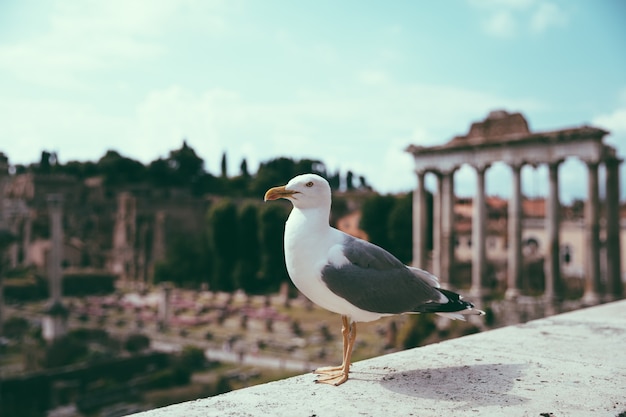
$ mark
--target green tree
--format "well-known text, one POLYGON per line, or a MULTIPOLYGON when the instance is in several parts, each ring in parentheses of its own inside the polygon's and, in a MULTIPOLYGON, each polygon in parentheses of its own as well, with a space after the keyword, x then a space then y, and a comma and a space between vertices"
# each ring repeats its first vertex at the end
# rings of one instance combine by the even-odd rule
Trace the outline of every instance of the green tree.
POLYGON ((138 353, 145 350, 149 348, 150 344, 150 338, 144 334, 138 333, 134 333, 129 335, 126 339, 124 343, 124 347, 128 352, 133 353, 138 353))
POLYGON ((234 281, 235 277, 233 273, 238 259, 238 233, 237 210, 235 205, 230 199, 225 199, 215 205, 210 209, 208 214, 210 243, 212 252, 214 256, 214 265, 213 284, 215 290, 231 291, 238 288, 238 284, 234 281))
POLYGON ((286 204, 274 204, 264 205, 260 213, 260 220, 259 224, 261 245, 263 249, 261 255, 261 276, 263 288, 268 292, 277 290, 282 282, 286 281, 288 277, 284 262, 283 245, 283 239, 285 223, 287 216, 286 204))
POLYGON ((72 335, 68 334, 61 338, 56 340, 46 349, 45 358, 45 366, 48 368, 63 366, 79 362, 85 359, 88 352, 87 342, 79 339, 72 335))
POLYGON ((25 318, 13 316, 4 322, 2 332, 1 334, 9 338, 17 340, 21 340, 28 330, 30 326, 28 322, 25 318))
POLYGON ((251 192, 260 196, 264 194, 267 189, 274 186, 285 184, 293 175, 292 175, 295 170, 295 163, 292 159, 286 158, 277 158, 264 163, 261 163, 257 173, 251 184, 251 192))
POLYGON ((59 171, 66 174, 74 176, 78 178, 82 179, 98 175, 99 173, 98 167, 96 163, 89 161, 85 162, 75 161, 70 161, 63 166, 59 166, 59 171))
POLYGON ((247 160, 244 158, 241 163, 240 166, 240 175, 245 178, 249 178, 250 176, 250 174, 248 168, 247 160))
POLYGON ((395 197, 394 205, 389 214, 387 225, 389 241, 389 250, 404 263, 410 263, 412 259, 412 241, 413 237, 412 228, 412 192, 402 196, 395 197))
POLYGON ((215 386, 213 395, 218 395, 223 394, 229 392, 233 390, 230 380, 227 376, 223 375, 219 377, 218 381, 215 386))
POLYGON ((261 164, 255 178, 251 183, 251 193, 255 195, 263 195, 268 188, 279 185, 284 185, 292 178, 300 174, 309 173, 316 173, 326 178, 326 169, 324 165, 321 161, 315 160, 305 159, 298 161, 288 158, 280 157, 261 164))
POLYGON ((174 176, 176 185, 190 185, 197 181, 204 173, 204 161, 199 157, 197 155, 194 149, 189 146, 184 140, 181 148, 171 152, 167 161, 169 166, 171 169, 174 176))
POLYGON ((364 176, 359 176, 359 188, 363 189, 364 190, 372 190, 372 188, 367 182, 364 176))
POLYGON ((354 189, 354 176, 352 171, 348 171, 346 175, 346 189, 349 191, 354 189))
POLYGON ((43 173, 49 173, 51 170, 52 162, 51 164, 52 155, 50 152, 46 151, 42 151, 41 153, 40 162, 37 168, 38 172, 43 173))
POLYGON ((191 234, 181 234, 172 236, 168 245, 166 258, 155 266, 155 282, 171 281, 181 286, 197 286, 203 283, 208 283, 211 275, 211 266, 209 262, 210 256, 209 249, 203 233, 191 234))
POLYGON ((184 140, 181 148, 170 152, 167 158, 159 158, 151 162, 146 170, 149 182, 158 187, 181 187, 190 189, 194 195, 201 195, 208 192, 214 192, 220 189, 220 185, 213 176, 205 172, 203 159, 198 156, 193 148, 188 145, 184 140))
POLYGON ((258 208, 257 204, 248 203, 240 210, 239 217, 239 257, 235 274, 235 279, 240 285, 242 289, 248 293, 256 293, 259 289, 260 247, 259 237, 258 208))
POLYGON ((223 183, 220 179, 209 173, 205 172, 196 180, 191 184, 192 188, 191 190, 193 195, 200 196, 208 193, 213 194, 224 194, 224 188, 223 183))
POLYGON ((340 188, 341 182, 341 178, 340 173, 338 170, 335 174, 331 175, 329 175, 328 180, 330 186, 332 190, 337 190, 340 188))
POLYGON ((367 233, 371 242, 386 249, 390 250, 390 240, 388 228, 389 215, 395 204, 395 197, 388 195, 384 195, 374 194, 365 200, 361 208, 362 214, 360 224, 360 228, 367 233))
POLYGON ((104 176, 105 185, 115 186, 130 183, 137 183, 144 180, 146 176, 146 168, 143 164, 136 160, 124 157, 116 151, 110 150, 97 162, 98 171, 104 176))
POLYGON ((222 155, 221 164, 221 177, 223 178, 227 178, 227 156, 225 151, 222 155))
POLYGON ((234 177, 229 177, 223 176, 218 179, 222 182, 223 195, 235 196, 240 197, 250 195, 250 185, 252 177, 248 171, 247 163, 245 159, 243 159, 240 165, 240 174, 234 177))
POLYGON ((152 185, 160 187, 168 187, 173 186, 175 181, 174 176, 170 167, 166 159, 159 158, 155 160, 150 163, 147 169, 147 175, 148 179, 152 185))
POLYGON ((195 371, 201 370, 204 366, 206 362, 206 358, 203 349, 195 346, 187 345, 189 346, 184 346, 182 352, 179 353, 175 361, 175 366, 181 368, 187 372, 192 373, 195 371))

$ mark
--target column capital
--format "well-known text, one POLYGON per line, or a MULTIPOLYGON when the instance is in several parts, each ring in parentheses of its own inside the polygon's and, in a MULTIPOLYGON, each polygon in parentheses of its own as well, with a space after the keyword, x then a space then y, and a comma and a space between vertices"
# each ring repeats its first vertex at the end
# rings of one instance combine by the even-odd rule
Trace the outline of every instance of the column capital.
POLYGON ((527 165, 528 163, 524 161, 512 161, 514 162, 509 162, 507 163, 512 170, 516 171, 520 171, 524 165, 527 165))
POLYGON ((608 166, 609 165, 615 165, 619 166, 620 164, 624 162, 624 159, 613 155, 614 156, 610 156, 603 159, 604 164, 608 166))
POLYGON ((452 166, 454 167, 450 167, 444 170, 442 169, 438 171, 438 176, 452 176, 456 170, 460 167, 456 166, 452 166))
POLYGON ((488 169, 490 168, 491 164, 489 163, 484 163, 480 164, 473 164, 472 166, 478 174, 479 173, 483 173, 488 169))
POLYGON ((588 168, 597 168, 599 165, 601 161, 593 159, 595 160, 582 159, 582 162, 586 164, 588 168))
POLYGON ((546 163, 547 164, 549 168, 558 168, 559 165, 564 162, 564 159, 555 159, 557 160, 552 160, 546 163))

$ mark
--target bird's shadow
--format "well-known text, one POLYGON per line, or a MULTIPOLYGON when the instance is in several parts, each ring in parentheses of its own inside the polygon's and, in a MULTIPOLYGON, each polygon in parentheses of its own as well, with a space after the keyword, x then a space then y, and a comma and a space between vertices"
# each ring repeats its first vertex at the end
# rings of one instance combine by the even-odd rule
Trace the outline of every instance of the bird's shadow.
POLYGON ((516 382, 521 380, 525 364, 509 364, 493 363, 448 367, 419 369, 404 371, 396 371, 392 369, 386 369, 380 376, 380 383, 383 388, 399 394, 419 398, 470 403, 476 406, 502 405, 513 406, 525 403, 529 399, 508 393, 510 392, 516 382))

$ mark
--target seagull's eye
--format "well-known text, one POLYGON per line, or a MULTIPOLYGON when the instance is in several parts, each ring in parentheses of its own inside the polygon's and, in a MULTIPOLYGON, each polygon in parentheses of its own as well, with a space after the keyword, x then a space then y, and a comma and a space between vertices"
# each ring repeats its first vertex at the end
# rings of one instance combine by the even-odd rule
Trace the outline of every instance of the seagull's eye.
POLYGON ((311 181, 309 182, 308 182, 304 185, 307 187, 309 187, 307 188, 313 187, 314 183, 311 181))

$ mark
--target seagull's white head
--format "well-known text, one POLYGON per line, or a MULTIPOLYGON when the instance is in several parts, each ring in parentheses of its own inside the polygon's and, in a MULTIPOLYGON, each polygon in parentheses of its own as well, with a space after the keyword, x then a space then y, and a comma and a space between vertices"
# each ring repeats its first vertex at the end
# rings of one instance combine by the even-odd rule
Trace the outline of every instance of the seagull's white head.
POLYGON ((275 187, 268 190, 265 195, 264 200, 266 201, 284 198, 292 202, 293 206, 300 209, 315 208, 325 208, 330 209, 331 201, 331 189, 327 181, 319 175, 313 174, 305 174, 294 177, 285 186, 275 187))

